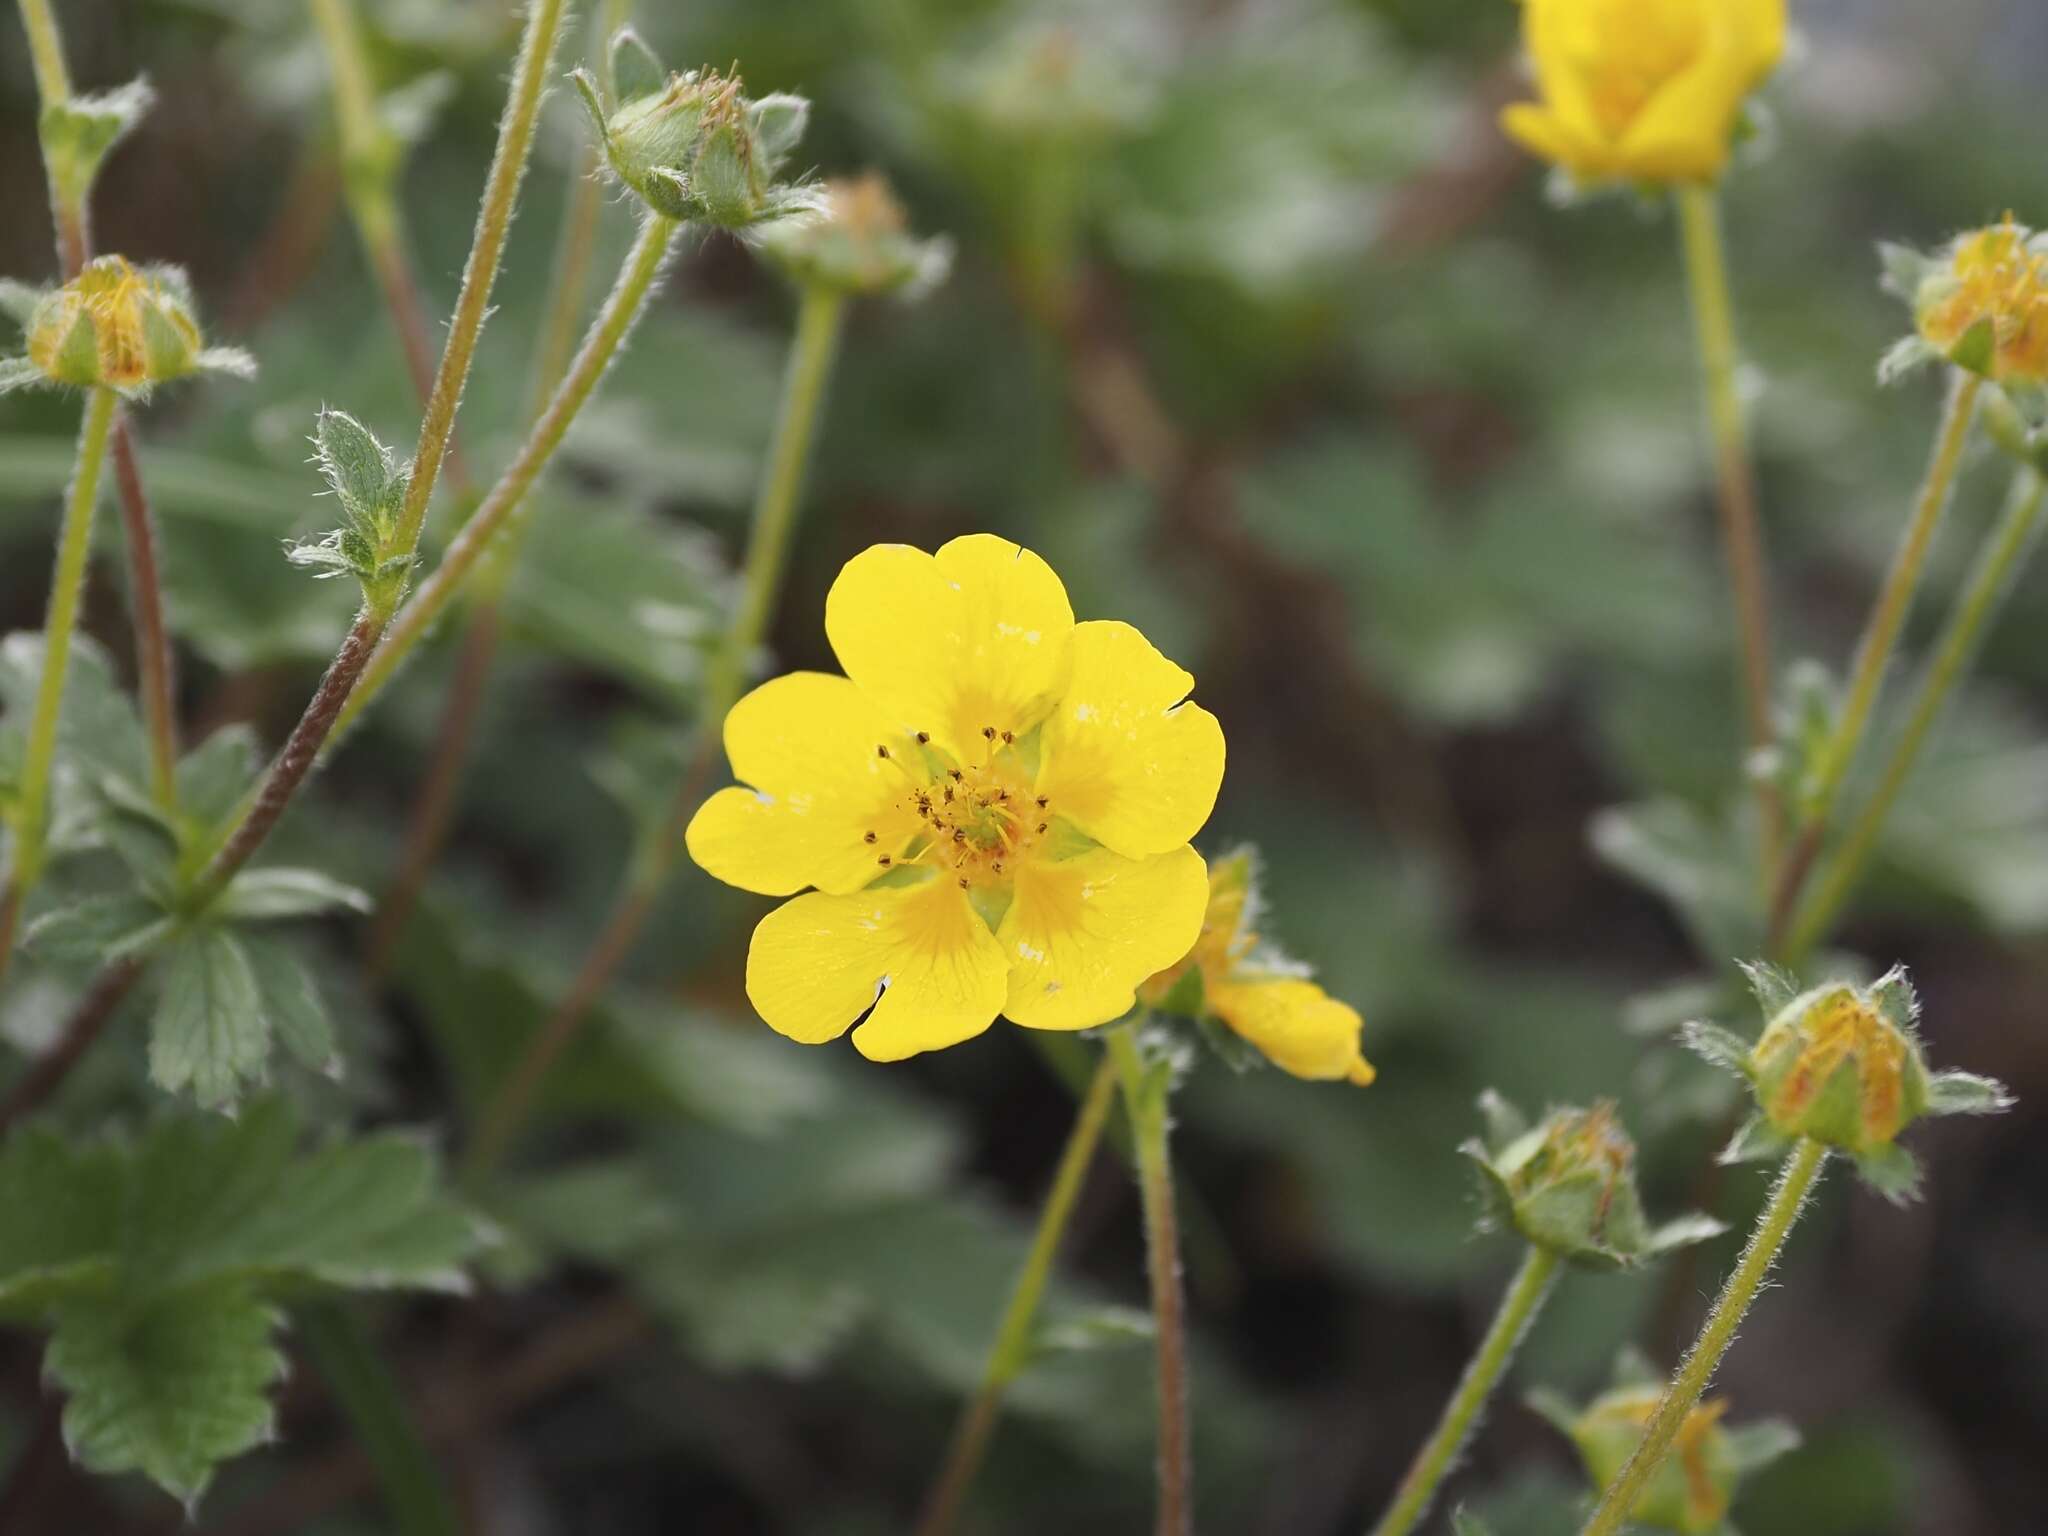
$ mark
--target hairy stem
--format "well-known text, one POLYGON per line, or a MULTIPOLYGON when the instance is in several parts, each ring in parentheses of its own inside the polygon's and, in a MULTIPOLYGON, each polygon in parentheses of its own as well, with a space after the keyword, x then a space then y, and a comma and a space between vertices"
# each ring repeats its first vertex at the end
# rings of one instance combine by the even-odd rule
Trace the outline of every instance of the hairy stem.
POLYGON ((736 700, 747 660, 762 641, 780 582, 827 381, 836 352, 844 302, 840 296, 810 288, 803 299, 767 466, 758 494, 746 560, 743 598, 707 676, 701 735, 678 790, 669 821, 651 848, 628 869, 608 920, 587 953, 568 992, 515 1067, 484 1119, 466 1164, 473 1179, 489 1173, 525 1117, 551 1065, 569 1045, 631 948, 678 856, 683 832, 711 769, 717 738, 714 732, 736 700))
POLYGON ((532 0, 463 278, 447 338, 429 396, 395 539, 398 552, 408 555, 417 548, 432 495, 452 434, 457 411, 484 322, 521 183, 528 163, 538 111, 561 27, 566 0, 532 0))
POLYGON ((1102 1133, 1118 1081, 1117 1066, 1106 1054, 1090 1083, 1063 1151, 1029 1250, 1010 1294, 979 1386, 958 1421, 944 1465, 929 1494, 915 1536, 948 1536, 984 1457, 1007 1388, 1029 1361, 1034 1326, 1059 1248, 1102 1133))
POLYGON ((1807 1137, 1791 1152, 1759 1218, 1758 1225, 1709 1314, 1692 1349, 1667 1388, 1639 1444, 1581 1531, 1581 1536, 1616 1536, 1712 1379, 1741 1322, 1760 1291, 1826 1162, 1827 1148, 1807 1137))
POLYGON ((1892 748, 1879 783, 1861 810, 1784 946, 1784 964, 1795 969, 1825 936, 1859 879, 1891 809, 1907 783, 1930 734, 1975 657, 1983 635, 2036 541, 2047 480, 2030 467, 2016 477, 2003 518, 1983 547, 1951 615, 1917 693, 1906 726, 1892 748))
POLYGON ((1373 1536, 1404 1536, 1415 1528, 1426 1513, 1441 1482, 1457 1460, 1482 1411, 1551 1291, 1560 1263, 1556 1252, 1531 1244, 1495 1316, 1430 1438, 1424 1443, 1399 1486, 1394 1501, 1373 1529, 1373 1536))
POLYGON ((1973 421, 1982 381, 1975 375, 1956 369, 1930 462, 1912 512, 1857 647, 1841 714, 1809 775, 1810 786, 1803 799, 1801 833, 1781 872, 1770 905, 1771 950, 1780 948, 1802 885, 1820 849, 1841 788, 1864 737, 1885 674, 1917 592, 1932 542, 1949 504, 1973 421))
POLYGON ((463 586, 498 532, 517 509, 610 364, 645 304, 679 225, 652 215, 643 227, 616 284, 554 396, 515 457, 453 540, 439 565, 398 612, 379 651, 339 718, 337 729, 344 732, 383 689, 463 586))
POLYGON ((1185 1311, 1180 1250, 1168 1145, 1171 1121, 1168 1076, 1144 1063, 1132 1027, 1110 1030, 1106 1045, 1118 1072, 1133 1133, 1146 1238, 1157 1361, 1158 1477, 1157 1536, 1189 1536, 1193 1529, 1188 1376, 1185 1311))
MULTIPOLYGON (((1771 708, 1771 650, 1762 540, 1752 458, 1739 391, 1739 355, 1716 192, 1711 187, 1687 186, 1677 192, 1684 260, 1706 393, 1717 476, 1717 502, 1740 639, 1742 696, 1747 738, 1752 753, 1769 747, 1774 737, 1771 708)), ((1756 782, 1763 837, 1761 866, 1767 882, 1775 869, 1782 835, 1782 811, 1775 788, 1760 778, 1756 782)))
POLYGON ((82 599, 97 492, 118 399, 112 390, 101 385, 89 394, 83 416, 75 465, 66 501, 45 619, 43 665, 25 749, 18 799, 13 885, 23 900, 40 878, 46 858, 51 784, 58 742, 60 712, 68 674, 69 657, 82 599))

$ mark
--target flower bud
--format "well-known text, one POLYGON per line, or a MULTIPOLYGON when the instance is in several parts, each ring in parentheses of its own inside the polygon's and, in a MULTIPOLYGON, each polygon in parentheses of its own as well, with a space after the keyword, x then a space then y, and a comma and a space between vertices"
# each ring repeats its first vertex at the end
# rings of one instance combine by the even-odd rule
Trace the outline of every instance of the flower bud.
POLYGON ((942 239, 918 240, 909 234, 903 209, 880 173, 871 172, 856 179, 827 181, 822 190, 823 204, 817 210, 776 221, 760 230, 758 249, 800 286, 826 288, 857 296, 896 292, 913 299, 943 279, 951 258, 950 243, 942 239))
POLYGON ((1554 1110, 1532 1129, 1500 1096, 1489 1093, 1480 1101, 1489 1123, 1488 1140, 1469 1140, 1462 1149, 1481 1171, 1486 1212, 1481 1225, 1511 1227, 1531 1244, 1587 1266, 1608 1268, 1634 1265, 1681 1244, 1717 1234, 1722 1226, 1704 1217, 1685 1218, 1654 1230, 1648 1225, 1634 1180, 1635 1148, 1610 1101, 1554 1110))
POLYGON ((573 75, 613 172, 657 212, 670 219, 699 221, 729 230, 741 230, 811 205, 814 199, 805 189, 778 184, 776 178, 803 133, 809 104, 799 97, 780 95, 749 101, 739 78, 708 69, 660 78, 660 65, 638 40, 624 38, 636 67, 620 71, 622 86, 636 93, 609 109, 587 70, 573 75))
POLYGON ((2003 385, 2048 385, 2048 238, 2020 226, 2009 213, 2003 223, 1960 236, 1933 258, 1922 263, 1911 296, 1918 335, 1928 346, 1960 367, 2003 385))
POLYGON ((1915 1006, 1902 974, 1895 972, 1867 991, 1844 984, 1825 985, 1796 997, 1778 1012, 1750 1053, 1750 1067, 1758 1105, 1773 1131, 1786 1138, 1808 1136, 1857 1157, 1884 1150, 1928 1105, 1928 1076, 1920 1046, 1911 1029, 1915 1006))
POLYGON ((126 395, 141 395, 154 385, 205 371, 224 371, 248 376, 254 364, 238 350, 206 348, 193 315, 191 296, 182 273, 171 267, 134 268, 118 255, 95 259, 71 282, 38 297, 26 321, 27 360, 46 383, 83 388, 104 386, 126 395))
MULTIPOLYGON (((1728 1402, 1708 1398, 1689 1412, 1663 1462, 1645 1485, 1628 1517, 1634 1524, 1689 1534, 1720 1532, 1743 1478, 1798 1446, 1798 1432, 1782 1420, 1765 1420, 1731 1429, 1724 1424, 1728 1402)), ((1592 1484, 1602 1491, 1611 1486, 1635 1451, 1662 1398, 1666 1385, 1644 1358, 1632 1350, 1624 1351, 1613 1387, 1581 1410, 1548 1391, 1532 1393, 1528 1404, 1574 1442, 1592 1484)))

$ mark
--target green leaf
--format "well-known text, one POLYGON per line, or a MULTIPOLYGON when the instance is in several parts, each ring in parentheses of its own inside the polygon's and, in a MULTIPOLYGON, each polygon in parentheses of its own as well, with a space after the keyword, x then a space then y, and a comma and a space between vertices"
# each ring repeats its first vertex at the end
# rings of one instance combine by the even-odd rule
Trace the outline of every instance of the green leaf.
POLYGON ((397 471, 394 457, 361 422, 344 411, 324 408, 317 418, 314 439, 316 465, 340 501, 350 523, 373 526, 397 471))
POLYGON ((1493 1536, 1492 1529, 1486 1521, 1462 1507, 1453 1511, 1452 1524, 1454 1536, 1493 1536))
POLYGON ((2005 1085, 1994 1079, 1961 1071, 1943 1071, 1932 1076, 1929 1081, 1927 1113, 1937 1115, 1968 1114, 1977 1115, 2001 1113, 2013 1107, 2017 1101, 2005 1085))
POLYGON ((268 1052, 268 1032, 250 963, 239 942, 225 930, 208 926, 186 931, 169 947, 164 960, 162 991, 151 1023, 150 1066, 152 1081, 169 1093, 189 1089, 202 1108, 223 1109, 232 1106, 246 1084, 260 1080, 268 1052))
POLYGON ((273 1438, 273 1412, 267 1393, 284 1376, 285 1360, 270 1338, 280 1318, 245 1282, 218 1281, 163 1293, 136 1305, 118 1297, 73 1299, 60 1306, 44 1369, 71 1395, 63 1416, 65 1441, 80 1464, 97 1473, 141 1472, 187 1505, 194 1506, 218 1463, 273 1438))
POLYGON ((254 732, 246 726, 236 725, 217 730, 178 762, 176 773, 180 811, 207 829, 223 821, 235 808, 254 780, 260 765, 260 752, 254 732))
POLYGON ((89 964, 109 963, 152 946, 169 931, 173 920, 154 902, 136 893, 98 895, 41 914, 23 931, 24 946, 53 961, 89 964))
POLYGON ((75 1151, 54 1135, 33 1129, 15 1133, 0 1152, 0 1315, 33 1318, 54 1297, 76 1289, 104 1286, 113 1272, 113 1253, 119 1229, 124 1168, 121 1154, 111 1146, 75 1151))
POLYGON ((333 1025, 312 974, 285 943, 261 935, 243 935, 242 942, 257 985, 263 1015, 290 1054, 306 1068, 338 1079, 344 1067, 337 1050, 333 1025))
POLYGON ((1702 953, 1710 958, 1733 957, 1753 951, 1756 923, 1750 899, 1751 883, 1733 838, 1689 805, 1674 799, 1607 808, 1596 815, 1591 828, 1592 847, 1605 863, 1666 898, 1692 930, 1702 953))
POLYGON ((368 914, 374 904, 365 892, 314 869, 266 867, 238 873, 221 897, 220 912, 232 920, 248 922, 276 921, 319 916, 342 910, 368 914))

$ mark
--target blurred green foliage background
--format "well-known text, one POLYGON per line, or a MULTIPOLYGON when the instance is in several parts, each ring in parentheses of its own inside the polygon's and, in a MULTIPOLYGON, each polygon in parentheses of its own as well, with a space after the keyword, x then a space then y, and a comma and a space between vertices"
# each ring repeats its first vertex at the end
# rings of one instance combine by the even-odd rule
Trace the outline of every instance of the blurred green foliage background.
MULTIPOLYGON (((1731 638, 1671 219, 1625 198, 1561 212, 1491 120, 1518 88, 1509 0, 1188 0, 1042 7, 1022 0, 646 0, 635 19, 667 58, 739 63, 750 88, 815 99, 803 160, 830 174, 885 168, 923 228, 959 242, 954 277, 925 303, 854 315, 772 648, 774 666, 830 665, 819 615, 831 576, 865 544, 993 529, 1045 554, 1085 615, 1129 618, 1190 669, 1230 737, 1231 767, 1207 847, 1252 839, 1267 855, 1276 934, 1364 1013, 1380 1083, 1364 1091, 1202 1065, 1181 1113, 1205 1530, 1306 1536, 1361 1528, 1447 1393, 1513 1258, 1508 1244, 1475 1240, 1461 1141, 1487 1084, 1531 1105, 1616 1095, 1640 1139, 1654 1209, 1695 1200, 1728 1091, 1662 1032, 1723 981, 1736 745, 1731 638)), ((596 1029, 551 1081, 545 1122, 491 1202, 504 1237, 475 1300, 394 1306, 379 1317, 482 1530, 859 1534, 902 1530, 980 1358, 1072 1105, 1060 1065, 1012 1028, 899 1068, 784 1043, 751 1018, 739 986, 746 931, 765 905, 685 871, 596 1029)), ((2000 1121, 1927 1127, 1928 1197, 1903 1213, 1834 1180, 1722 1376, 1739 1416, 1789 1414, 1808 1436, 1737 1508, 1747 1536, 1972 1536, 2034 1529, 2048 1500, 2048 1158, 2048 951, 2046 572, 2031 574, 1912 793, 1846 938, 1858 954, 1915 967, 1935 1057, 2005 1078, 2022 1107, 2000 1121)), ((740 247, 694 249, 548 478, 453 842, 383 992, 359 980, 359 932, 317 934, 350 1070, 282 1085, 327 1122, 461 1124, 558 994, 679 754, 765 441, 792 305, 740 247)), ((192 721, 280 737, 347 622, 349 593, 287 567, 279 542, 324 525, 304 440, 323 401, 406 443, 418 408, 340 203, 324 61, 302 7, 280 0, 77 0, 59 7, 83 86, 149 74, 162 101, 98 192, 101 247, 189 266, 216 333, 259 357, 260 380, 176 394, 142 420, 192 721)), ((1929 243, 2003 212, 2048 220, 2048 162, 2037 151, 2048 20, 2032 0, 1794 0, 1803 45, 1767 94, 1774 130, 1730 182, 1727 219, 1754 400, 1781 656, 1845 657, 1933 429, 1932 385, 1879 392, 1873 366, 1906 319, 1877 289, 1876 239, 1929 243)), ((1122 1312, 1142 1300, 1133 1192, 1107 1154, 1084 1195, 1049 1356, 1019 1385, 969 1526, 980 1533, 1131 1532, 1149 1510, 1149 1355, 1122 1312)), ((518 20, 494 0, 365 3, 383 88, 442 72, 448 89, 412 153, 404 196, 433 313, 451 304, 518 20)), ((447 645, 414 665, 280 836, 302 858, 381 887, 447 692, 447 645)), ((556 92, 459 428, 462 454, 489 472, 518 441, 540 298, 582 123, 556 92)), ((322 1394, 293 1387, 281 1446, 233 1467, 201 1509, 198 1531, 375 1532, 383 1518, 322 1394)), ((1678 1275, 1566 1280, 1516 1377, 1585 1396, 1631 1338, 1667 1361, 1733 1250, 1728 1238, 1678 1275)), ((0 407, 0 622, 35 628, 76 403, 33 396, 0 407)), ((1457 1487, 1509 1533, 1570 1531, 1577 1475, 1566 1445, 1507 1393, 1457 1487)), ((0 272, 39 281, 51 268, 28 67, 10 16, 0 34, 0 272)), ((46 1497, 47 1530, 169 1530, 177 1514, 153 1491, 77 1480, 46 1497)), ((146 1114, 140 1027, 128 1020, 65 1100, 79 1127, 146 1114)), ((1935 623, 2005 483, 1987 450, 1970 469, 1915 636, 1935 623)), ((48 1036, 67 981, 53 973, 0 998, 0 1073, 48 1036)), ((0 1339, 0 1454, 26 1430, 35 1354, 0 1339)), ((101 561, 89 621, 115 657, 127 646, 117 563, 101 561)), ((1710 1192, 1739 1227, 1763 1188, 1743 1171, 1710 1192)), ((623 250, 629 210, 610 205, 604 248, 623 250)))

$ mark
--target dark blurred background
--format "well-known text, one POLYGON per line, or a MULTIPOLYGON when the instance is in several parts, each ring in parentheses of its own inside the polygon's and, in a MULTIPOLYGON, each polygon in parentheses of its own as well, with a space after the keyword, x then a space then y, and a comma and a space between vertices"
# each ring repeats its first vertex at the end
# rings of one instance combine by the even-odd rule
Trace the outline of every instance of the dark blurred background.
MULTIPOLYGON (((1127 617, 1190 669, 1228 732, 1232 766, 1207 848, 1255 840, 1269 867, 1274 933, 1367 1015, 1368 1091, 1200 1066, 1181 1114, 1204 1530, 1298 1536, 1362 1529, 1449 1390, 1513 1262, 1510 1243, 1477 1239, 1462 1141, 1487 1084, 1532 1107, 1612 1094, 1642 1143, 1646 1195, 1665 1213, 1705 1197, 1740 1228, 1762 1195, 1758 1170, 1702 1181, 1731 1099, 1666 1033, 1689 1005, 1723 1008, 1727 939, 1699 888, 1727 875, 1735 752, 1731 642, 1672 221, 1625 196, 1562 212, 1491 122, 1519 87, 1510 0, 1210 0, 1042 8, 1019 0, 647 0, 635 20, 672 62, 738 62, 752 91, 801 90, 817 103, 802 158, 828 174, 885 168, 923 228, 959 242, 953 279, 919 307, 869 305, 853 316, 773 649, 777 665, 827 665, 820 603, 842 560, 868 543, 998 530, 1044 553, 1085 615, 1127 617)), ((482 1530, 874 1534, 904 1528, 979 1360, 1072 1110, 1069 1087, 1017 1029, 899 1068, 781 1042, 747 1014, 739 974, 756 902, 687 872, 493 1207, 506 1236, 472 1302, 395 1305, 378 1318, 482 1530)), ((2048 571, 2024 578, 1842 937, 1854 954, 1915 969, 1935 1058, 2006 1079, 2018 1111, 1915 1131, 1928 1188, 1904 1211, 1833 1177, 1721 1377, 1735 1417, 1791 1416, 1807 1443, 1750 1487, 1735 1513, 1746 1536, 1975 1536, 2042 1529, 2048 1429, 2048 741, 2042 730, 2048 571)), ((460 1125, 586 942, 688 717, 773 409, 790 296, 738 246, 714 241, 685 262, 548 481, 454 841, 383 993, 360 982, 355 932, 320 936, 352 1068, 343 1085, 286 1084, 331 1121, 460 1125)), ((325 63, 302 7, 270 0, 67 0, 59 7, 82 88, 149 74, 161 102, 100 183, 101 248, 189 266, 214 334, 258 355, 260 380, 172 392, 142 419, 194 729, 247 720, 277 740, 346 623, 348 595, 286 566, 279 540, 324 525, 303 440, 324 401, 407 443, 417 407, 339 196, 325 63)), ((1907 319, 1877 288, 1876 239, 1931 243, 2004 212, 2048 220, 2040 112, 2048 13, 2036 0, 1793 0, 1800 44, 1766 97, 1774 126, 1729 183, 1727 219, 1755 416, 1781 659, 1847 655, 1933 430, 1933 385, 1878 390, 1873 366, 1907 319)), ((1084 1195, 1056 1308, 1062 1347, 1018 1386, 967 1530, 1127 1534, 1149 1520, 1149 1352, 1122 1322, 1144 1293, 1130 1180, 1105 1152, 1084 1195)), ((1675 1271, 1565 1281, 1455 1487, 1508 1533, 1570 1532, 1579 1476, 1566 1443, 1517 1401, 1529 1385, 1589 1396, 1628 1340, 1668 1363, 1734 1251, 1731 1237, 1675 1271)), ((452 302, 517 28, 508 5, 397 0, 363 6, 382 87, 445 71, 447 95, 409 162, 403 195, 434 316, 452 302)), ((381 887, 446 694, 447 645, 414 667, 282 835, 311 858, 381 887)), ((229 1469, 197 1516, 199 1532, 377 1532, 383 1517, 315 1376, 295 1374, 281 1445, 229 1469)), ((488 474, 517 442, 537 310, 582 123, 556 93, 460 427, 462 451, 488 474)), ((36 627, 76 403, 18 396, 0 411, 0 626, 36 627)), ((0 273, 40 281, 52 268, 28 64, 13 15, 0 17, 0 273)), ((38 1530, 168 1531, 180 1515, 153 1490, 79 1480, 49 1491, 38 1530)), ((1972 464, 1912 633, 1922 643, 1995 510, 2007 473, 1985 449, 1972 464)), ((143 1105, 138 1024, 82 1091, 116 1119, 143 1105)), ((0 1449, 26 1424, 36 1351, 0 1338, 0 1449)), ((0 1006, 0 1038, 33 1049, 60 1003, 29 984, 0 1006)), ((125 654, 123 593, 110 559, 91 592, 91 629, 125 654)), ((623 249, 630 213, 610 204, 604 250, 623 249)))

